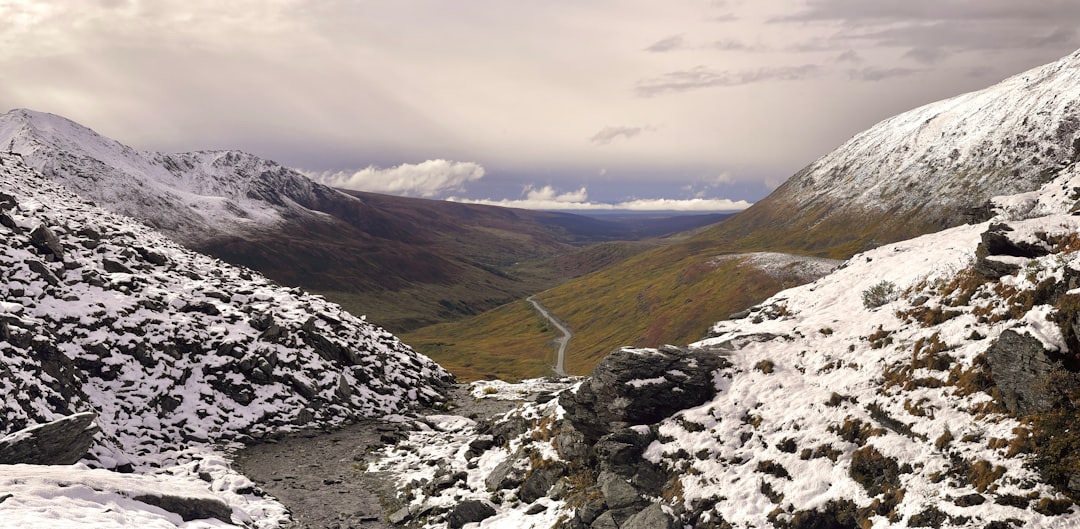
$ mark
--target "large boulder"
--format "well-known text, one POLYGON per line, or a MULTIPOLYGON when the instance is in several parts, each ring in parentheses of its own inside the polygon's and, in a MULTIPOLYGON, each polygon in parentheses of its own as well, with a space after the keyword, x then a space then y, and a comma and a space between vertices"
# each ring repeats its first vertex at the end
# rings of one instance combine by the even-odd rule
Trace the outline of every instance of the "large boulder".
POLYGON ((448 525, 450 529, 459 529, 467 524, 482 521, 496 514, 495 509, 483 501, 477 500, 466 500, 455 506, 448 517, 448 525))
POLYGON ((1004 402, 1009 411, 1020 416, 1045 412, 1054 408, 1064 396, 1064 383, 1076 384, 1076 375, 1068 370, 1055 352, 1047 351, 1039 340, 1026 333, 1020 334, 1012 330, 1004 330, 986 353, 993 381, 1001 391, 1004 402))
POLYGON ((70 465, 75 463, 84 457, 92 444, 99 427, 94 423, 97 414, 86 412, 68 416, 52 422, 33 426, 8 435, 0 440, 0 464, 70 465))
POLYGON ((567 418, 591 443, 609 433, 628 426, 656 423, 680 410, 700 405, 715 396, 716 390, 714 375, 716 370, 731 365, 726 359, 715 351, 664 346, 658 349, 634 349, 626 348, 613 352, 603 359, 576 392, 563 392, 560 397, 560 403, 567 412, 567 418))

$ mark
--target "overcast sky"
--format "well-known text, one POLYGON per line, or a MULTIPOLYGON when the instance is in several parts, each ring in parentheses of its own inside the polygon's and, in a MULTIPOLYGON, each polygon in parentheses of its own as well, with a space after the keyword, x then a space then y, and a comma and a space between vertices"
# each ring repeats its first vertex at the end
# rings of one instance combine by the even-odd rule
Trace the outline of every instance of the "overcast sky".
POLYGON ((916 106, 982 87, 1080 49, 1080 2, 1073 0, 559 0, 78 0, 56 1, 0 0, 0 110, 27 108, 66 116, 133 147, 149 150, 241 149, 302 170, 316 179, 341 186, 430 198, 489 199, 512 205, 555 208, 607 207, 732 209, 760 199, 797 170, 878 121, 916 106))

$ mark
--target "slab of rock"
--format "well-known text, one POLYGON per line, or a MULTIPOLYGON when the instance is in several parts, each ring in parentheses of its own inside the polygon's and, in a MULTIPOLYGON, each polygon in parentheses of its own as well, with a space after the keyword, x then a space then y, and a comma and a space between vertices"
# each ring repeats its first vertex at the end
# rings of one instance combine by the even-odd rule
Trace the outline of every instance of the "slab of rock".
POLYGON ((676 529, 680 526, 672 516, 662 510, 661 505, 653 503, 648 507, 626 520, 620 527, 620 529, 676 529))
POLYGON ((560 404, 567 410, 567 418, 589 441, 594 442, 608 433, 627 426, 653 424, 680 410, 699 405, 715 397, 714 371, 731 364, 717 352, 697 349, 682 349, 670 346, 657 349, 623 349, 613 352, 603 359, 576 392, 563 392, 560 397, 560 404))
POLYGON ((451 512, 447 518, 450 529, 459 529, 468 523, 479 522, 495 515, 496 511, 493 507, 482 501, 478 500, 466 500, 457 505, 451 512))
POLYGON ((1056 406, 1063 397, 1062 381, 1070 381, 1076 384, 1076 375, 1068 371, 1063 363, 1054 358, 1055 353, 1046 350, 1040 341, 1026 333, 1022 335, 1012 330, 1004 330, 998 339, 987 351, 986 355, 994 382, 1001 391, 1005 404, 1009 411, 1021 416, 1049 411, 1056 406))
POLYGON ((0 440, 0 464, 70 465, 75 463, 84 457, 92 444, 98 429, 95 423, 96 414, 89 412, 76 414, 48 423, 33 426, 8 435, 0 440))

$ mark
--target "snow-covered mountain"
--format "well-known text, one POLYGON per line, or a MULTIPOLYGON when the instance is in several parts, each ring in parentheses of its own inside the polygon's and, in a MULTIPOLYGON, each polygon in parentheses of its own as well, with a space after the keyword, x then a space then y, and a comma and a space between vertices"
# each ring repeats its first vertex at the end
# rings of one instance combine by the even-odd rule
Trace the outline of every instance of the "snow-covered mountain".
POLYGON ((221 235, 268 231, 285 219, 328 220, 328 216, 315 210, 317 204, 328 197, 346 198, 335 190, 315 183, 292 170, 248 154, 235 151, 206 151, 178 154, 140 152, 60 116, 18 108, 0 116, 0 146, 5 151, 22 154, 25 163, 79 194, 115 212, 139 219, 182 243, 195 245, 221 235))
POLYGON ((988 88, 927 105, 882 121, 801 170, 773 193, 736 219, 753 228, 772 227, 797 228, 799 236, 792 246, 819 250, 841 240, 856 238, 870 246, 972 221, 986 220, 987 210, 982 207, 991 197, 1036 190, 1080 156, 1080 51, 1054 62, 1017 75, 988 88))
POLYGON ((94 453, 102 466, 111 467, 128 460, 137 466, 165 451, 292 428, 320 425, 394 413, 439 400, 449 374, 387 332, 349 314, 320 297, 276 285, 256 273, 189 251, 137 222, 90 205, 25 166, 18 155, 0 154, 0 346, 5 360, 0 368, 0 392, 7 396, 0 411, 0 434, 79 411, 96 411, 103 440, 94 453))

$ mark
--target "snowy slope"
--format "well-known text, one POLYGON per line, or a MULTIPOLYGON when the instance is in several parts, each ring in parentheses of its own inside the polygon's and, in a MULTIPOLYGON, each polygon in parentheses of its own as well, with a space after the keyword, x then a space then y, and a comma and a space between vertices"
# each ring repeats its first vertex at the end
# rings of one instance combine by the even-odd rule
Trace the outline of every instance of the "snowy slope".
POLYGON ((8 396, 0 410, 0 434, 79 411, 96 411, 104 438, 94 453, 106 468, 130 459, 135 465, 154 464, 163 452, 303 426, 314 426, 401 412, 409 407, 441 400, 441 387, 450 377, 443 369, 385 332, 317 296, 278 286, 255 273, 189 251, 135 221, 93 207, 23 165, 17 155, 0 155, 0 334, 4 364, 0 365, 0 393, 8 396))
MULTIPOLYGON (((1076 494, 1076 478, 1045 473, 1048 446, 1038 441, 1041 416, 1010 410, 1008 378, 1037 371, 1038 358, 1022 360, 1025 366, 991 368, 990 349, 1005 347, 1005 358, 1021 358, 1004 335, 1023 336, 1045 352, 1048 365, 1078 357, 1080 346, 1075 340, 1080 277, 1079 165, 1070 165, 1038 191, 998 198, 992 222, 954 228, 858 254, 834 272, 808 285, 783 291, 751 310, 748 317, 716 323, 708 338, 691 346, 723 355, 732 365, 716 372, 717 396, 652 425, 635 426, 640 436, 652 439, 640 456, 666 472, 665 494, 648 499, 675 523, 698 527, 972 527, 1080 527, 1080 510, 1064 493, 1076 494), (986 233, 1003 233, 1013 246, 1006 254, 989 252, 986 233), (978 272, 981 260, 1013 267, 999 277, 978 272), (866 295, 885 283, 876 302, 866 303, 866 295)), ((613 501, 613 491, 589 484, 600 475, 567 474, 544 496, 530 503, 519 501, 516 486, 492 493, 486 480, 507 460, 526 476, 554 466, 575 464, 559 451, 569 427, 560 421, 566 412, 555 400, 507 415, 506 425, 523 416, 530 428, 477 456, 473 447, 499 428, 478 430, 459 425, 445 427, 448 441, 433 443, 431 434, 413 434, 426 441, 387 451, 381 466, 399 474, 401 482, 440 483, 440 476, 464 471, 467 476, 445 490, 430 486, 410 496, 415 513, 428 513, 425 527, 446 527, 446 514, 463 498, 491 501, 496 512, 479 527, 587 527, 598 512, 588 502, 613 501), (421 464, 427 459, 439 460, 442 470, 421 464)), ((1078 379, 1066 371, 1033 386, 1069 388, 1078 379)))
POLYGON ((278 164, 236 151, 206 151, 178 154, 140 152, 60 116, 18 108, 0 116, 0 150, 22 154, 25 163, 85 198, 115 212, 136 218, 186 244, 202 242, 219 235, 268 230, 285 219, 327 220, 327 216, 310 208, 322 197, 343 195, 278 164))
POLYGON ((972 217, 985 221, 984 212, 976 210, 994 196, 1034 191, 1080 155, 1080 51, 1060 60, 1012 77, 994 86, 920 107, 880 122, 801 170, 772 194, 740 217, 759 228, 780 222, 785 227, 797 226, 811 232, 810 239, 828 241, 841 236, 889 242, 970 221, 972 217))

